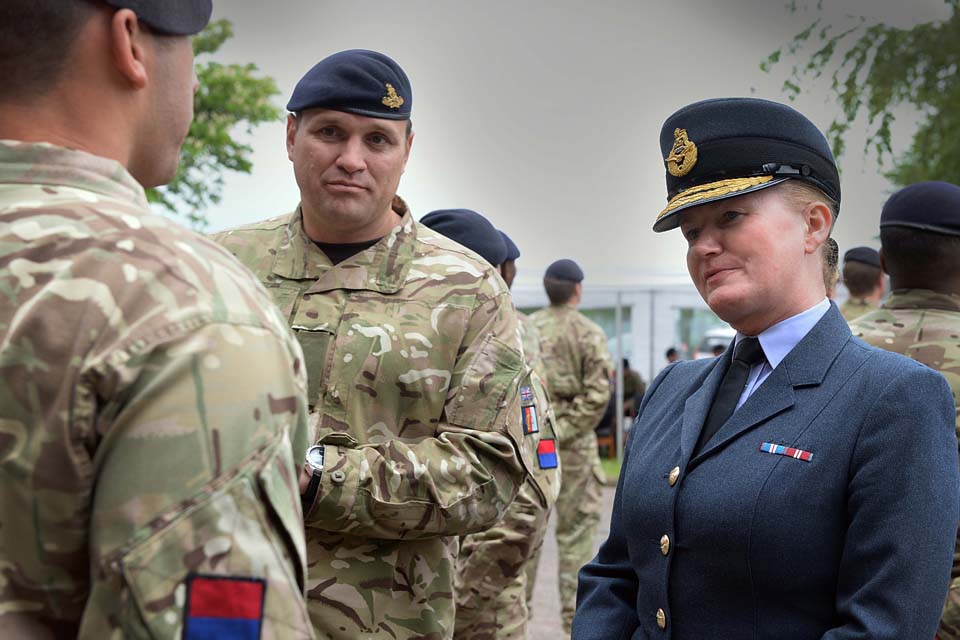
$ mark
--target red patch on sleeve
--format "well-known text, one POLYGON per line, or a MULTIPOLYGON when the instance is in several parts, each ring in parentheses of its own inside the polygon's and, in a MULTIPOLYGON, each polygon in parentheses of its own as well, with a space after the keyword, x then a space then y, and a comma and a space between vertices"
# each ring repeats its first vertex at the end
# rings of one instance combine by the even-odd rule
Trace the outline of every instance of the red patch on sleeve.
POLYGON ((231 618, 251 620, 259 620, 262 616, 264 596, 266 587, 264 580, 253 578, 205 576, 194 574, 188 577, 188 616, 204 618, 231 618))

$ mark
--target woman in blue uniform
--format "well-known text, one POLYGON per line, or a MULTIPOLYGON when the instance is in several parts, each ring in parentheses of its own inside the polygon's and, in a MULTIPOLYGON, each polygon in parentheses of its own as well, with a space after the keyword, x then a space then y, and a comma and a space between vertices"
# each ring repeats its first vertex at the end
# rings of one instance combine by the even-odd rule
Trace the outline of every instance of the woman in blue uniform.
POLYGON ((943 377, 900 355, 877 350, 852 337, 840 313, 825 296, 821 256, 839 210, 840 182, 835 162, 823 134, 801 114, 786 105, 755 99, 719 99, 690 104, 667 119, 660 138, 667 175, 668 203, 653 225, 656 232, 679 229, 688 243, 687 264, 693 283, 712 310, 738 331, 735 340, 719 358, 674 363, 658 375, 645 396, 628 447, 614 505, 609 538, 581 574, 573 639, 670 638, 677 640, 933 639, 948 585, 960 506, 960 483, 952 396, 943 377))

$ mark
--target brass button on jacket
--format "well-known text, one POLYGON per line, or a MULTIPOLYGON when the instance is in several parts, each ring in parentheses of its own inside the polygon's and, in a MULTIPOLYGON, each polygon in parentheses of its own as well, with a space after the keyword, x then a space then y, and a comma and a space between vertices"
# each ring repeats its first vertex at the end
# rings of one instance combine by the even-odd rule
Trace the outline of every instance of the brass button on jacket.
POLYGON ((675 486, 678 480, 680 474, 680 470, 679 466, 675 466, 669 473, 668 482, 671 487, 675 486))
POLYGON ((665 534, 660 540, 660 548, 662 555, 666 556, 669 554, 671 542, 669 536, 665 534))
POLYGON ((666 616, 664 610, 661 608, 659 608, 656 614, 657 624, 660 629, 663 630, 666 628, 666 616))

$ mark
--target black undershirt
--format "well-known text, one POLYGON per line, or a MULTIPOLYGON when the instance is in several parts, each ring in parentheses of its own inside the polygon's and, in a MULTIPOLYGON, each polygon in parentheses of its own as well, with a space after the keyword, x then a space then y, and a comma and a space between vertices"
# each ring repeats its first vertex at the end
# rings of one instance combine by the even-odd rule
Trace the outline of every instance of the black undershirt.
POLYGON ((381 237, 376 239, 355 243, 325 243, 314 241, 314 244, 336 265, 371 247, 380 241, 381 237))

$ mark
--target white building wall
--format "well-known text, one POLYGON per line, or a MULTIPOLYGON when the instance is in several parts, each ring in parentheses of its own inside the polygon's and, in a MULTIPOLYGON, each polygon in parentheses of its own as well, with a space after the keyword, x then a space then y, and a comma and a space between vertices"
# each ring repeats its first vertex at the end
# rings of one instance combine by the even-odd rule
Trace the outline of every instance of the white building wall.
MULTIPOLYGON (((624 311, 624 338, 623 349, 630 359, 631 365, 649 383, 666 364, 664 353, 670 346, 676 346, 676 325, 679 309, 686 308, 707 309, 706 305, 691 283, 666 283, 661 285, 643 286, 625 286, 599 285, 585 288, 581 308, 585 309, 616 308, 618 292, 624 311), (630 318, 626 319, 628 308, 630 318)), ((541 287, 523 286, 513 290, 515 304, 519 307, 540 307, 548 303, 541 287)), ((611 340, 611 356, 616 360, 616 340, 611 340)))

